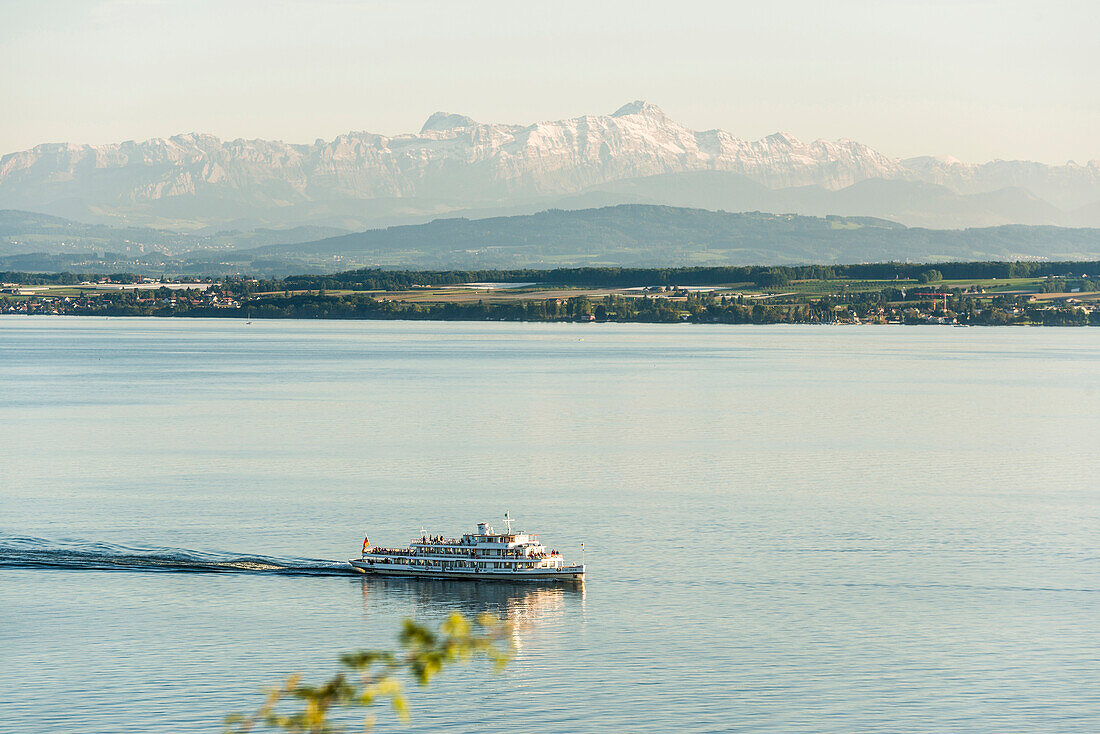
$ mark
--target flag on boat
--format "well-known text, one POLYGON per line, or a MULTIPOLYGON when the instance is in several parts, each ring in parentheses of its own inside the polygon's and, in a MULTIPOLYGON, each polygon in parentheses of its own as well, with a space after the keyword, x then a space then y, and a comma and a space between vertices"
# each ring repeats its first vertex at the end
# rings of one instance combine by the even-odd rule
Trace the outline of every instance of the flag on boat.
POLYGON ((363 552, 366 552, 370 546, 368 537, 365 537, 363 543, 363 552))

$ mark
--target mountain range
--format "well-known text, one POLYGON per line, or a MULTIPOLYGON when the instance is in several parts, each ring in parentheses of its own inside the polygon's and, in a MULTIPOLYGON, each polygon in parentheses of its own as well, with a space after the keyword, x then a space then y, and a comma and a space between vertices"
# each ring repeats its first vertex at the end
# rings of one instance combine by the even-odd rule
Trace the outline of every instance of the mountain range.
POLYGON ((803 142, 782 132, 749 142, 723 130, 695 131, 671 119, 655 106, 638 100, 611 113, 526 125, 479 123, 466 116, 440 112, 431 116, 418 133, 388 136, 358 131, 305 145, 263 140, 223 141, 211 135, 193 134, 105 145, 46 144, 0 157, 0 207, 46 213, 90 223, 171 228, 202 234, 224 229, 285 228, 308 225, 354 230, 424 222, 443 216, 487 217, 531 213, 547 209, 582 209, 623 204, 649 204, 740 211, 761 210, 801 214, 879 217, 918 227, 955 228, 1010 224, 1100 226, 1100 161, 1055 165, 1013 160, 971 165, 949 158, 894 159, 853 140, 803 142))

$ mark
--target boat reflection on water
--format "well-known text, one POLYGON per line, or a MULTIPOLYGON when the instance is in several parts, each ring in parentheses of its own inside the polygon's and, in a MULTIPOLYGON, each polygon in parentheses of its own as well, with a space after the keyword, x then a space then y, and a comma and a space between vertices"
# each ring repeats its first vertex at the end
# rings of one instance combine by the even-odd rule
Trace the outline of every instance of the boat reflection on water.
POLYGON ((519 648, 522 636, 540 627, 551 625, 564 617, 568 607, 578 605, 583 609, 585 593, 583 584, 569 585, 549 583, 545 585, 529 582, 514 583, 461 580, 377 577, 364 577, 361 582, 364 612, 370 615, 371 604, 401 598, 411 600, 416 610, 412 615, 417 618, 442 616, 456 611, 471 618, 487 612, 511 624, 513 643, 519 648))

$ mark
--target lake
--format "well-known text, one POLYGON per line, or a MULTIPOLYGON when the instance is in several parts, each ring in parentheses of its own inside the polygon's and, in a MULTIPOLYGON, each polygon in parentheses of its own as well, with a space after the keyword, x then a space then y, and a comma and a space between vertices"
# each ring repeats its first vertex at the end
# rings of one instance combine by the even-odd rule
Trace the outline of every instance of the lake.
POLYGON ((404 617, 436 623, 452 611, 493 611, 515 622, 516 658, 500 675, 481 662, 448 670, 427 690, 413 690, 409 725, 380 710, 377 732, 510 729, 533 732, 1098 732, 1100 724, 1100 330, 1035 328, 850 327, 276 321, 0 317, 0 667, 0 730, 45 733, 218 732, 225 714, 257 707, 263 688, 298 670, 316 682, 333 672, 340 651, 391 645, 404 617), (357 554, 365 534, 378 544, 403 544, 421 532, 458 534, 507 513, 573 560, 584 542, 589 578, 583 587, 368 579, 342 573, 339 562, 357 554))

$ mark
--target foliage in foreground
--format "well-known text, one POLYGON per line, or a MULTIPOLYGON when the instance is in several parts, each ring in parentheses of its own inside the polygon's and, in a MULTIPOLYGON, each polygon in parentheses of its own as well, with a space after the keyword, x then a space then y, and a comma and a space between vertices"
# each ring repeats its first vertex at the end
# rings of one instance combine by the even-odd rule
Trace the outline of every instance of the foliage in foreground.
MULTIPOLYGON (((396 652, 372 650, 353 652, 340 656, 342 670, 320 684, 312 685, 303 683, 300 675, 292 675, 279 687, 270 689, 263 705, 252 715, 234 714, 226 718, 230 733, 239 734, 265 728, 303 734, 329 734, 342 731, 343 727, 331 719, 334 710, 372 707, 376 702, 387 701, 404 721, 409 718, 401 675, 408 674, 423 687, 448 664, 467 661, 476 656, 488 658, 499 670, 509 661, 512 650, 505 640, 510 639, 508 625, 492 615, 483 614, 473 621, 455 612, 435 630, 407 619, 398 638, 400 650, 396 652)), ((368 713, 364 720, 364 729, 370 729, 375 718, 368 713)))

